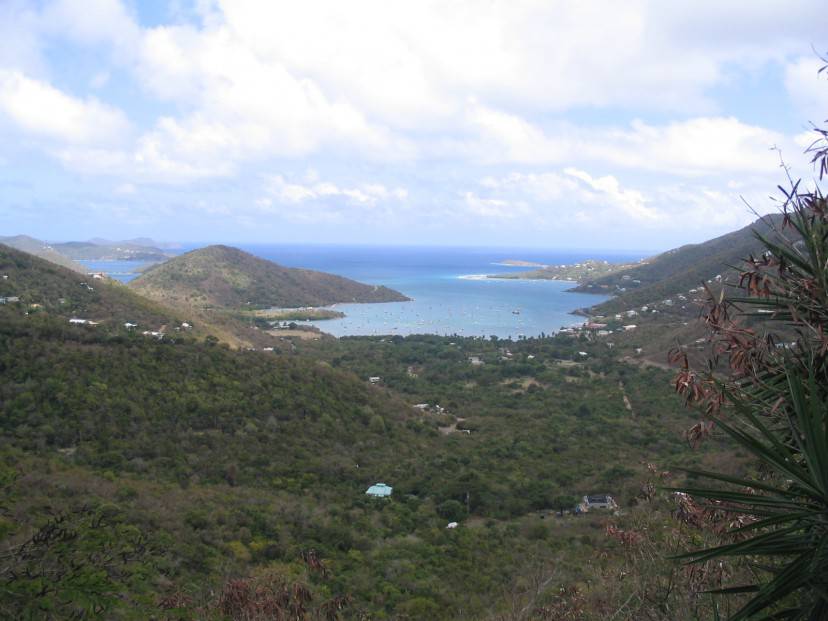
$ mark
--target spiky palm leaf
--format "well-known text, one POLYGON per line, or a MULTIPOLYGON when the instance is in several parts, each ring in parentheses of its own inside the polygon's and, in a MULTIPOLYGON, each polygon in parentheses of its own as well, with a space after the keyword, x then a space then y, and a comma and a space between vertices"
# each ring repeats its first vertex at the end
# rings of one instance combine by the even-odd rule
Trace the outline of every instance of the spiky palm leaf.
POLYGON ((722 557, 744 557, 753 562, 759 559, 779 559, 765 566, 769 579, 717 591, 724 594, 749 593, 754 596, 730 619, 736 621, 756 618, 818 621, 828 618, 828 403, 818 390, 816 378, 811 374, 806 382, 792 372, 787 377, 792 415, 788 418, 788 441, 782 441, 777 430, 771 429, 755 414, 751 405, 736 401, 735 408, 740 424, 717 419, 718 426, 740 446, 756 458, 770 474, 765 480, 745 479, 707 471, 687 470, 688 474, 725 484, 721 487, 686 487, 676 490, 720 503, 732 513, 749 516, 752 521, 731 531, 735 542, 687 554, 683 557, 699 562, 722 557))

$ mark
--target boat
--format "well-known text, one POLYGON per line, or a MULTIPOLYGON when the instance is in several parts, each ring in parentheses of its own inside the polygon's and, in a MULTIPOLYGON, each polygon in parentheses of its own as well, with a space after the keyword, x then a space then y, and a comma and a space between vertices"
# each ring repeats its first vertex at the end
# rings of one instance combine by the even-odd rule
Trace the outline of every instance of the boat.
POLYGON ((512 314, 516 315, 520 315, 520 310, 516 309, 512 311, 512 314))

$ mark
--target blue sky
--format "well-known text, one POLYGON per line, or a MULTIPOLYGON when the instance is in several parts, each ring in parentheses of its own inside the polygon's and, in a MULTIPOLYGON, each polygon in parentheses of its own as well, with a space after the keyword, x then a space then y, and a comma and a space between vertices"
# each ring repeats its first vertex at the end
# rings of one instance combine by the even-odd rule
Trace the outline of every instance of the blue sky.
POLYGON ((776 146, 798 176, 813 176, 801 151, 810 141, 808 122, 828 118, 828 84, 814 50, 826 52, 824 7, 818 2, 600 2, 508 1, 398 2, 394 0, 295 2, 236 0, 155 1, 122 0, 4 0, 0 14, 0 235, 23 233, 50 240, 137 237, 187 241, 487 245, 655 250, 706 239, 746 224, 754 218, 745 201, 761 213, 774 209, 769 197, 783 178, 776 146))

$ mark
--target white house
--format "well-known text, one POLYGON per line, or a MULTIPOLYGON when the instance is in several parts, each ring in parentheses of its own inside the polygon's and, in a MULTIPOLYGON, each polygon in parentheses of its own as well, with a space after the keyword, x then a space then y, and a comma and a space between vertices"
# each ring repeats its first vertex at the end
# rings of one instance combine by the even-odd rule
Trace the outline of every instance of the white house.
POLYGON ((588 495, 584 496, 580 507, 584 512, 594 509, 599 509, 614 510, 618 508, 618 505, 612 496, 608 494, 599 494, 595 495, 588 495))
POLYGON ((456 529, 458 526, 458 522, 449 522, 446 527, 448 529, 456 529))
POLYGON ((378 376, 372 376, 368 378, 369 383, 373 384, 377 384, 381 382, 382 378, 378 376))

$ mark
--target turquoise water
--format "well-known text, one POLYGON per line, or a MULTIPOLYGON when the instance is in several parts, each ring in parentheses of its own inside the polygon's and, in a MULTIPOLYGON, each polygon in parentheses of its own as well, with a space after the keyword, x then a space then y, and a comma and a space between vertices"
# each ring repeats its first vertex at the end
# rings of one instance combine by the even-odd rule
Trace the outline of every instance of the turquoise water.
POLYGON ((398 280, 385 283, 412 298, 410 302, 375 304, 343 304, 332 307, 345 313, 345 318, 313 322, 322 330, 335 336, 352 335, 401 335, 431 333, 443 335, 478 336, 495 336, 515 339, 522 335, 527 337, 553 333, 562 327, 584 322, 584 318, 570 314, 572 310, 602 302, 606 296, 566 292, 574 283, 554 281, 502 280, 472 280, 448 276, 415 280, 398 280))
POLYGON ((566 292, 574 285, 568 282, 485 279, 480 275, 527 270, 531 268, 497 265, 506 259, 518 259, 545 264, 571 264, 591 258, 618 261, 638 260, 646 255, 591 250, 579 251, 546 251, 534 249, 476 248, 300 246, 244 246, 245 250, 284 265, 309 268, 334 273, 368 283, 386 285, 413 299, 409 302, 374 304, 342 304, 331 307, 346 313, 346 318, 311 322, 322 330, 335 336, 432 334, 513 338, 553 333, 564 326, 582 323, 584 319, 571 314, 572 310, 600 303, 606 296, 566 292))
MULTIPOLYGON (((554 281, 530 281, 481 279, 480 275, 531 269, 497 265, 506 259, 517 259, 546 264, 571 264, 591 258, 618 262, 638 260, 646 255, 627 252, 484 248, 389 247, 306 245, 239 245, 245 251, 290 267, 303 267, 337 274, 370 284, 386 285, 412 298, 411 302, 376 304, 344 304, 333 307, 346 313, 346 318, 314 322, 320 329, 336 336, 353 335, 403 335, 421 333, 508 338, 528 337, 552 333, 565 326, 581 323, 583 319, 569 313, 575 309, 600 303, 606 296, 566 292, 573 283, 554 281)), ((124 282, 131 280, 146 263, 136 261, 85 262, 90 271, 103 271, 124 282)))

